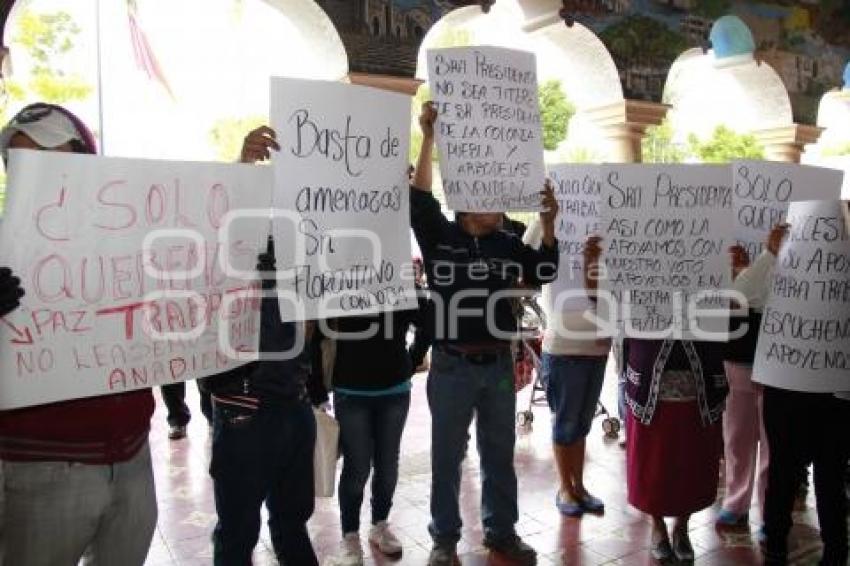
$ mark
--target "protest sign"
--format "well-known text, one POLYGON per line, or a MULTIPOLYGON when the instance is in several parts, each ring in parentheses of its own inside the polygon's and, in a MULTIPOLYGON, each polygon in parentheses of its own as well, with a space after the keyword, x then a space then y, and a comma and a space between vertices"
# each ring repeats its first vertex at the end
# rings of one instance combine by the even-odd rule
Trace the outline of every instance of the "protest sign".
POLYGON ((589 235, 601 235, 602 227, 600 223, 601 165, 582 165, 560 164, 548 167, 549 176, 552 181, 556 198, 559 204, 559 212, 555 224, 560 253, 558 277, 549 287, 550 310, 562 312, 569 311, 584 311, 592 306, 584 290, 584 264, 583 253, 586 240, 589 235))
POLYGON ((219 373, 246 362, 239 353, 257 350, 259 298, 247 296, 257 283, 229 275, 225 260, 234 269, 254 274, 258 249, 264 244, 269 222, 238 222, 228 226, 229 210, 268 207, 271 187, 270 170, 257 166, 153 161, 22 150, 10 151, 7 211, 0 232, 0 265, 8 266, 21 278, 26 294, 21 307, 0 320, 0 408, 5 409, 150 387, 219 373))
POLYGON ((463 47, 428 50, 429 87, 438 115, 435 134, 444 191, 449 208, 457 211, 476 212, 492 212, 540 210, 540 195, 544 180, 543 148, 535 56, 531 53, 495 47, 463 47))
POLYGON ((850 390, 850 218, 846 202, 833 201, 805 201, 791 203, 788 213, 789 234, 781 250, 770 282, 770 292, 764 309, 754 364, 753 381, 778 388, 809 392, 840 392, 850 390))
MULTIPOLYGON (((732 199, 731 174, 728 167, 705 165, 607 165, 602 167, 601 201, 603 265, 606 277, 602 281, 604 290, 611 292, 618 305, 615 319, 609 311, 603 314, 609 320, 623 322, 625 335, 640 338, 675 338, 709 340, 727 340, 728 303, 720 294, 730 285, 731 271, 728 249, 732 242, 732 199)), ((606 301, 599 301, 600 311, 610 309, 606 301)))
POLYGON ((793 201, 839 199, 844 175, 840 170, 786 163, 759 161, 733 162, 734 209, 735 213, 735 234, 739 244, 745 248, 752 261, 762 252, 765 241, 772 227, 783 222, 789 205, 793 201))
POLYGON ((412 281, 409 208, 408 163, 410 97, 366 87, 327 82, 277 78, 272 80, 271 117, 282 149, 273 156, 275 175, 274 203, 276 208, 275 233, 287 246, 275 246, 282 319, 301 320, 370 313, 416 307, 412 281))

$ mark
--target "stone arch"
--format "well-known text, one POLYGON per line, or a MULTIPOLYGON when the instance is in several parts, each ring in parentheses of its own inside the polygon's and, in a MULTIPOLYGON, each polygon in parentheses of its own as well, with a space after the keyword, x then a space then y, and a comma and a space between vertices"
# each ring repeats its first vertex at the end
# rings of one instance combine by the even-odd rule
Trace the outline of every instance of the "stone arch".
POLYGON ((345 77, 348 72, 348 56, 344 45, 333 23, 324 11, 313 0, 261 0, 274 8, 291 21, 296 22, 302 39, 311 53, 322 54, 323 60, 322 78, 337 79, 345 77))
POLYGON ((790 96, 781 78, 770 65, 756 60, 753 55, 755 45, 744 23, 735 17, 723 17, 712 30, 712 40, 716 48, 705 52, 699 48, 690 49, 682 53, 671 66, 664 89, 663 102, 671 106, 669 115, 675 134, 674 141, 684 141, 684 137, 692 133, 700 137, 708 137, 718 125, 725 125, 742 133, 754 133, 794 125, 790 96), (729 27, 718 25, 721 21, 732 22, 729 27))

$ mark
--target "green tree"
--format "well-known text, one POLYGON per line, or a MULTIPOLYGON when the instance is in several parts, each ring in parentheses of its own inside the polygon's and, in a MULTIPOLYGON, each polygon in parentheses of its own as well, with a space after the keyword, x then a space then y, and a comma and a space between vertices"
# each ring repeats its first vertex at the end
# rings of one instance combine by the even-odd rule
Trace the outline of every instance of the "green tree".
MULTIPOLYGON (((25 49, 33 64, 28 76, 5 79, 5 102, 0 109, 0 120, 4 125, 8 120, 8 106, 10 102, 17 102, 35 100, 58 104, 85 99, 92 94, 93 88, 81 75, 67 73, 64 69, 64 58, 75 48, 75 39, 81 30, 69 13, 62 11, 43 13, 25 9, 17 19, 13 41, 25 49)), ((6 178, 5 172, 0 172, 0 212, 4 209, 6 178)))
POLYGON ((267 117, 259 115, 249 115, 251 116, 221 118, 214 123, 209 132, 209 138, 216 151, 217 159, 223 162, 236 162, 239 158, 244 138, 250 131, 268 122, 267 117))
POLYGON ((642 161, 645 163, 680 163, 685 161, 688 156, 688 152, 681 147, 673 142, 673 130, 672 125, 667 118, 660 125, 652 126, 647 129, 646 135, 642 141, 642 161))
POLYGON ((821 153, 825 156, 846 156, 850 155, 850 141, 845 142, 825 147, 821 153))
POLYGON ((576 110, 574 105, 568 99, 561 87, 561 82, 557 80, 549 80, 539 86, 539 106, 541 122, 543 133, 543 145, 546 150, 554 150, 567 136, 569 122, 576 110))
POLYGON ((746 134, 740 134, 724 125, 716 127, 711 137, 707 140, 700 140, 696 135, 691 134, 688 139, 690 153, 700 161, 704 163, 726 163, 739 159, 764 159, 764 150, 754 135, 746 134))
POLYGON ((72 51, 75 45, 74 40, 81 30, 69 13, 62 11, 47 13, 41 13, 25 10, 20 16, 17 22, 17 30, 14 40, 25 48, 33 63, 29 76, 25 83, 18 83, 19 93, 23 95, 26 90, 32 98, 59 104, 87 98, 92 92, 93 88, 84 78, 77 74, 68 74, 63 68, 64 57, 72 51))

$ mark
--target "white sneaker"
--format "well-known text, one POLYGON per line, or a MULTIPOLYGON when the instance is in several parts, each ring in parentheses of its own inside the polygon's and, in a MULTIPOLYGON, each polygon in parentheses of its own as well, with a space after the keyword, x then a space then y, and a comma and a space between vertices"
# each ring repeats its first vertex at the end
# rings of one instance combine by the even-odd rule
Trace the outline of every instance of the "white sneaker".
POLYGON ((341 541, 339 553, 326 562, 324 566, 362 566, 364 562, 363 553, 360 538, 358 533, 346 533, 341 541))
POLYGON ((401 543, 394 534, 390 531, 388 523, 385 520, 377 524, 372 526, 369 533, 369 541, 377 547, 382 554, 392 557, 396 557, 401 555, 403 549, 401 543))

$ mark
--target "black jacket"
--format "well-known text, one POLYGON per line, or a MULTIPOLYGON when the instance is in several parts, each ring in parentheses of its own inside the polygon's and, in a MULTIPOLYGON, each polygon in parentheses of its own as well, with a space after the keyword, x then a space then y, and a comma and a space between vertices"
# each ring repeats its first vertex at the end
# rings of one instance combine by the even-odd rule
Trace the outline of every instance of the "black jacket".
MULTIPOLYGON (((415 370, 422 362, 431 344, 432 304, 424 291, 417 288, 419 308, 335 319, 328 321, 328 326, 341 334, 369 333, 369 337, 345 339, 341 336, 336 338, 332 381, 334 387, 364 391, 387 389, 409 380, 415 370), (407 347, 407 334, 412 326, 415 332, 413 342, 407 347)), ((317 327, 314 334, 313 351, 313 370, 308 386, 314 405, 328 400, 322 383, 324 374, 321 357, 315 353, 321 349, 320 340, 327 339, 317 327)))
POLYGON ((422 253, 429 286, 435 300, 434 343, 475 344, 488 343, 508 339, 506 335, 517 332, 517 321, 508 296, 496 299, 492 309, 496 329, 505 335, 497 336, 487 327, 488 299, 496 292, 517 288, 521 280, 525 285, 537 286, 554 281, 557 276, 559 256, 557 242, 551 247, 543 246, 538 250, 526 245, 517 237, 501 230, 482 237, 474 237, 465 232, 460 225, 445 218, 438 202, 431 193, 411 188, 411 224, 422 253), (465 297, 452 299, 460 293, 466 293, 465 297), (477 310, 478 314, 469 314, 468 310, 477 310))
MULTIPOLYGON (((264 353, 277 358, 280 353, 293 351, 297 343, 298 323, 281 321, 278 298, 272 295, 262 297, 259 344, 260 360, 208 378, 205 385, 213 395, 220 398, 234 397, 244 397, 255 399, 263 406, 289 402, 306 397, 306 384, 310 367, 310 348, 307 340, 302 336, 303 345, 285 359, 262 359, 264 353)), ((259 257, 258 271, 275 271, 273 243, 270 238, 267 252, 259 257)), ((274 289, 275 279, 265 279, 262 284, 265 290, 274 289)))

